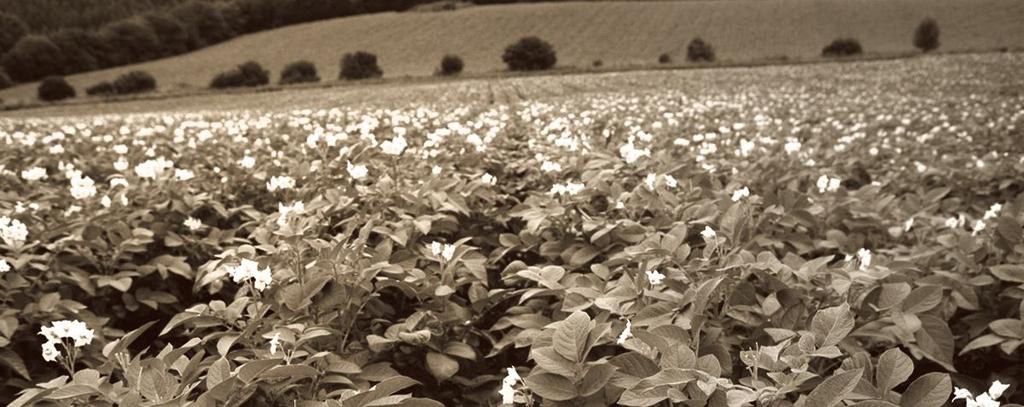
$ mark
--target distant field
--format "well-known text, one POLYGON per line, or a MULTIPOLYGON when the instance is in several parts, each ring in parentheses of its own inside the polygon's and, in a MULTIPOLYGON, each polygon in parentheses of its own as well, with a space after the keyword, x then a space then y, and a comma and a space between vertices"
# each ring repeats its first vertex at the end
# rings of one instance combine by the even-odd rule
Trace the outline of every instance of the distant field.
MULTIPOLYGON (((923 17, 933 17, 941 24, 943 52, 1024 47, 1024 2, 1015 0, 712 0, 708 1, 636 1, 522 4, 471 7, 451 12, 425 13, 389 13, 352 17, 292 26, 242 37, 200 51, 163 60, 72 76, 68 80, 80 89, 129 70, 142 69, 153 72, 162 88, 204 87, 216 73, 251 58, 270 68, 275 80, 283 64, 300 59, 314 60, 326 80, 336 78, 341 54, 359 49, 377 53, 386 77, 430 75, 443 54, 454 53, 464 58, 468 72, 485 72, 503 69, 500 55, 505 45, 523 35, 538 35, 553 43, 558 51, 560 65, 587 66, 599 58, 607 66, 651 64, 665 51, 682 61, 687 42, 698 34, 715 46, 720 60, 737 62, 785 57, 802 60, 817 58, 823 45, 840 35, 858 38, 868 53, 893 54, 913 51, 910 40, 915 26, 923 17)), ((35 85, 29 84, 2 91, 0 97, 9 100, 34 99, 35 85)))

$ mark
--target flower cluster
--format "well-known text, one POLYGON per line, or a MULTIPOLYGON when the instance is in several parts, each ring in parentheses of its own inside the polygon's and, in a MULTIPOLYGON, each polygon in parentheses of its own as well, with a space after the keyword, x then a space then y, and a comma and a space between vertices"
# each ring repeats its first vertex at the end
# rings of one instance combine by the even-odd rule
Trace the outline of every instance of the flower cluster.
POLYGON ((8 245, 17 245, 23 243, 27 240, 28 232, 27 227, 20 221, 16 219, 12 219, 5 216, 0 216, 0 238, 8 245))
POLYGON ((59 321, 55 321, 49 326, 42 326, 39 334, 45 337, 47 341, 42 346, 42 355, 44 360, 52 362, 57 360, 61 354, 55 345, 60 344, 64 347, 66 351, 71 352, 72 348, 80 348, 88 345, 92 342, 94 335, 94 330, 90 329, 84 322, 75 320, 63 320, 59 321))
POLYGON ((502 404, 515 404, 515 387, 516 383, 522 381, 522 379, 518 374, 514 367, 508 367, 506 376, 502 379, 502 385, 499 393, 502 397, 502 404))
POLYGON ((262 269, 259 268, 259 263, 248 259, 242 259, 240 264, 227 271, 229 275, 235 283, 252 282, 254 288, 258 291, 264 291, 272 282, 272 274, 270 268, 266 267, 262 269))
POLYGON ((819 193, 834 192, 838 190, 841 184, 841 180, 838 178, 832 178, 826 175, 821 175, 817 180, 816 185, 818 189, 819 193))
POLYGON ((442 258, 446 261, 451 261, 454 255, 455 250, 455 246, 448 244, 442 244, 436 241, 431 243, 430 249, 432 254, 436 256, 440 256, 442 258))
POLYGON ((954 395, 952 401, 961 400, 965 400, 966 407, 998 407, 1002 404, 995 400, 1001 397, 1004 392, 1009 388, 1009 384, 1003 384, 997 379, 986 392, 982 393, 977 396, 973 396, 969 390, 962 388, 955 388, 954 395))
POLYGON ((274 192, 278 190, 285 190, 294 188, 296 184, 294 178, 287 176, 273 176, 267 184, 267 188, 269 192, 274 192))

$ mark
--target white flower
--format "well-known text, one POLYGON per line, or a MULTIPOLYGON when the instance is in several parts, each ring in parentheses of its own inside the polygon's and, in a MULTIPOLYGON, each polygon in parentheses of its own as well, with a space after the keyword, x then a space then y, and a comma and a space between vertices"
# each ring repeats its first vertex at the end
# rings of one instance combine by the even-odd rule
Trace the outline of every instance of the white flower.
MULTIPOLYGON (((94 337, 94 330, 90 329, 84 322, 75 320, 63 320, 59 321, 54 321, 49 327, 45 326, 41 327, 39 334, 46 338, 48 343, 62 342, 63 339, 71 339, 74 343, 74 347, 83 347, 91 343, 94 337)), ((44 355, 46 351, 44 344, 44 355)))
POLYGON ((159 158, 145 161, 137 165, 134 169, 135 173, 141 178, 148 179, 156 179, 162 175, 166 171, 174 166, 173 162, 165 159, 163 156, 159 158))
POLYGON ((904 232, 909 232, 913 226, 914 224, 915 218, 911 217, 904 222, 904 232))
POLYGON ((295 180, 288 176, 273 176, 267 184, 267 188, 269 192, 274 192, 278 190, 285 190, 290 189, 295 187, 295 180))
POLYGON ((872 260, 872 252, 865 248, 860 248, 856 254, 859 262, 860 263, 859 268, 862 271, 866 271, 870 267, 872 260))
POLYGON ((441 174, 442 170, 442 167, 435 165, 433 165, 431 171, 432 175, 436 176, 441 174))
POLYGON ((196 231, 202 228, 203 224, 200 220, 190 216, 184 221, 184 225, 191 231, 196 231))
POLYGON ((482 175, 481 180, 484 184, 493 185, 495 185, 497 181, 495 177, 489 173, 486 173, 482 175))
POLYGON ((5 273, 11 270, 12 269, 9 263, 4 259, 0 259, 0 274, 5 273))
POLYGON ((624 329, 620 334, 617 340, 617 345, 624 345, 625 341, 632 337, 631 328, 631 321, 627 319, 626 325, 624 329))
POLYGON ((653 173, 648 173, 645 178, 644 182, 648 189, 653 191, 655 188, 657 179, 657 175, 653 173))
POLYGON ((732 202, 737 202, 747 197, 749 197, 750 193, 748 187, 744 186, 744 187, 733 192, 731 198, 732 202))
POLYGON ((1001 211, 1002 205, 998 203, 994 203, 990 208, 983 216, 984 220, 992 219, 997 217, 1001 211))
POLYGON ((101 204, 104 208, 108 208, 111 206, 112 202, 109 196, 106 195, 102 197, 100 202, 101 204))
POLYGON ((123 171, 127 170, 130 164, 129 163, 124 157, 119 157, 117 161, 114 162, 113 166, 115 170, 119 171, 123 171))
POLYGON ((442 258, 446 261, 451 261, 454 255, 455 251, 455 246, 448 244, 442 244, 436 241, 431 243, 430 250, 431 248, 431 253, 442 258))
POLYGON ((577 195, 585 189, 585 185, 581 183, 570 182, 565 184, 557 184, 553 185, 549 193, 553 195, 577 195))
POLYGON ((8 245, 14 246, 23 243, 27 240, 28 232, 27 227, 20 221, 16 219, 12 219, 5 216, 0 216, 0 240, 2 240, 8 245))
POLYGON ((498 393, 502 396, 502 404, 514 404, 515 391, 514 386, 521 378, 513 367, 508 367, 506 377, 502 381, 502 386, 498 393))
POLYGON ((987 392, 989 396, 993 399, 999 399, 1002 395, 1010 386, 1009 384, 1004 384, 997 380, 992 383, 988 391, 987 392))
POLYGON ((673 176, 669 175, 665 175, 664 178, 667 186, 671 188, 675 188, 678 186, 678 182, 673 176))
POLYGON ((266 289, 272 281, 272 274, 268 266, 260 270, 257 262, 247 259, 242 259, 239 265, 228 270, 229 275, 235 283, 241 283, 245 281, 252 280, 254 288, 258 291, 262 291, 266 289))
POLYGON ((839 178, 831 178, 826 175, 821 175, 818 179, 816 183, 819 193, 832 192, 836 191, 840 187, 841 181, 839 178))
POLYGON ((561 164, 554 162, 548 161, 544 161, 541 166, 541 171, 546 172, 557 172, 562 170, 561 164))
POLYGON ((93 180, 87 176, 85 177, 76 176, 70 179, 71 186, 70 190, 73 197, 79 200, 86 199, 96 195, 97 191, 93 180))
POLYGON ((656 270, 649 270, 645 272, 648 279, 652 286, 659 285, 664 280, 666 276, 656 270))
POLYGON ((250 169, 254 167, 256 163, 256 159, 250 156, 245 156, 239 161, 239 165, 244 168, 246 169, 250 169))
POLYGON ((302 213, 304 212, 304 205, 301 201, 297 201, 291 205, 287 206, 283 204, 279 203, 279 216, 276 222, 278 226, 282 227, 286 225, 288 221, 288 218, 302 213))
POLYGON ((269 343, 270 347, 270 351, 271 355, 272 355, 276 354, 277 350, 280 345, 280 333, 275 333, 269 343))
POLYGON ((358 180, 363 178, 368 175, 368 170, 366 166, 361 164, 357 165, 353 165, 351 162, 347 162, 347 171, 352 178, 358 180))
POLYGON ((955 388, 952 401, 964 399, 967 407, 1000 407, 1001 403, 995 400, 1001 397, 1003 393, 1009 386, 997 380, 990 386, 988 391, 979 395, 976 397, 971 394, 969 390, 962 388, 955 388))
POLYGON ((386 154, 393 155, 401 155, 404 150, 407 146, 406 140, 402 135, 398 135, 391 140, 384 141, 380 145, 381 150, 386 154))
POLYGON ((972 235, 973 236, 984 230, 986 228, 986 224, 983 220, 979 219, 980 220, 977 220, 973 226, 972 235))
POLYGON ((179 181, 188 181, 194 178, 195 174, 191 171, 186 169, 175 169, 175 178, 179 181))
POLYGON ((709 240, 713 239, 717 237, 717 235, 716 231, 709 226, 705 226, 705 227, 701 233, 701 235, 704 239, 709 240))
POLYGON ((799 141, 794 139, 790 139, 784 146, 785 152, 788 154, 792 154, 797 152, 801 150, 802 145, 799 141))
POLYGON ((29 181, 35 181, 47 178, 46 168, 37 167, 33 167, 26 170, 21 171, 21 176, 24 180, 29 181))
POLYGON ((113 150, 118 154, 123 155, 128 153, 128 148, 125 144, 114 145, 113 150))
POLYGON ((45 361, 52 362, 56 361, 58 356, 60 355, 60 352, 56 349, 55 342, 48 341, 42 344, 42 356, 45 361))

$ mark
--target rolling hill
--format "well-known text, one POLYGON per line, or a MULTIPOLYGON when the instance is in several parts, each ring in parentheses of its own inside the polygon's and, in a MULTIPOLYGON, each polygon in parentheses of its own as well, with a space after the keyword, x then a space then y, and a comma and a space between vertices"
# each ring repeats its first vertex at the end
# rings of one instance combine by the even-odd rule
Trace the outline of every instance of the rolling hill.
MULTIPOLYGON (((920 19, 933 16, 942 28, 941 51, 976 51, 1024 47, 1024 2, 1017 0, 697 0, 691 1, 629 1, 514 4, 470 7, 450 12, 417 12, 373 14, 296 25, 249 35, 188 54, 151 62, 70 76, 68 80, 84 94, 83 88, 130 70, 141 69, 154 73, 162 90, 205 86, 216 73, 252 58, 270 69, 275 81, 282 66, 303 58, 315 62, 323 79, 336 79, 342 53, 360 50, 377 53, 386 77, 431 75, 443 54, 455 53, 465 59, 467 72, 486 72, 504 69, 500 57, 505 46, 519 37, 535 34, 555 44, 561 66, 589 67, 593 60, 602 60, 605 66, 654 64, 659 54, 667 52, 682 61, 688 41, 698 34, 714 46, 720 60, 738 62, 783 58, 803 60, 817 58, 823 46, 838 36, 857 37, 869 54, 894 54, 912 52, 911 36, 920 19)), ((35 84, 25 84, 0 92, 0 98, 10 101, 35 99, 35 84)))

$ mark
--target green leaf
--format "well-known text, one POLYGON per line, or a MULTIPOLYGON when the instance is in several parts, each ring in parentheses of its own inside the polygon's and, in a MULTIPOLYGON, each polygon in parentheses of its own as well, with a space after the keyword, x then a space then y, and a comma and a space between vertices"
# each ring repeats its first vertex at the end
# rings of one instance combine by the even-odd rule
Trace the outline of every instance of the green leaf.
POLYGON ((918 314, 930 310, 939 304, 942 299, 942 288, 935 286, 924 286, 913 290, 903 301, 901 305, 902 312, 918 314))
POLYGON ((863 368, 854 370, 834 375, 825 380, 817 386, 808 396, 804 405, 808 407, 832 407, 842 402, 845 398, 856 386, 860 380, 863 373, 863 368))
POLYGON ((816 338, 816 342, 819 348, 836 345, 840 343, 854 329, 854 320, 849 304, 845 303, 842 305, 825 309, 818 311, 812 320, 812 330, 815 334, 816 338))
POLYGON ((591 320, 585 312, 580 311, 576 311, 559 324, 553 336, 553 347, 560 355, 573 362, 580 362, 589 334, 591 320))
POLYGON ((914 367, 912 359, 897 348, 891 348, 882 354, 879 358, 875 377, 876 386, 879 391, 878 397, 883 399, 888 392, 892 389, 906 381, 914 371, 914 367))
POLYGON ((852 405, 851 407, 900 407, 895 404, 891 403, 887 401, 877 400, 869 400, 867 401, 862 401, 852 405))
POLYGON ((529 375, 524 380, 528 388, 533 392, 548 400, 555 401, 563 401, 572 399, 577 396, 574 383, 565 377, 549 373, 529 375))
POLYGON ((1001 343, 1007 340, 1007 339, 994 334, 986 334, 974 339, 963 348, 958 354, 961 355, 973 350, 993 346, 1001 343))
POLYGON ((27 369, 27 367, 24 361, 20 356, 20 355, 10 349, 5 348, 0 350, 0 362, 2 362, 9 367, 19 375, 27 380, 31 381, 32 380, 27 369))
POLYGON ((279 365, 283 359, 277 358, 274 359, 258 360, 251 361, 246 363, 239 368, 238 374, 238 378, 247 384, 253 381, 261 373, 270 368, 279 365))
POLYGON ((99 392, 94 388, 90 386, 79 384, 68 384, 70 385, 63 386, 57 389, 47 397, 48 399, 59 400, 69 399, 91 394, 98 394, 99 392))
POLYGON ((923 327, 914 334, 917 345, 928 358, 942 365, 949 371, 956 371, 953 366, 954 346, 954 339, 951 331, 946 322, 939 318, 931 315, 923 315, 919 317, 923 327))
POLYGON ((442 382, 448 380, 458 372, 459 368, 458 362, 449 356, 440 353, 432 352, 428 352, 426 355, 426 359, 427 367, 430 372, 438 382, 442 382))
POLYGON ((910 384, 904 392, 900 402, 900 407, 941 407, 945 404, 952 390, 951 380, 948 374, 940 373, 930 373, 922 376, 910 384))
POLYGON ((1007 264, 1005 265, 999 265, 990 267, 991 272, 998 278, 1003 281, 1018 283, 1024 283, 1024 265, 1007 264))
POLYGON ((274 367, 265 371, 259 375, 259 378, 305 378, 318 376, 322 373, 316 369, 306 365, 283 365, 274 367))
POLYGON ((231 371, 230 363, 226 358, 222 357, 213 363, 207 371, 206 378, 206 383, 207 389, 212 389, 222 382, 230 377, 231 371))
POLYGON ((603 389, 607 384, 616 370, 615 366, 608 364, 592 365, 578 385, 578 392, 580 396, 587 397, 603 389))

